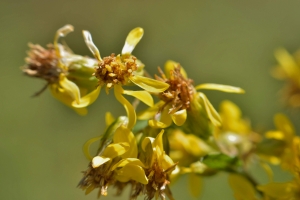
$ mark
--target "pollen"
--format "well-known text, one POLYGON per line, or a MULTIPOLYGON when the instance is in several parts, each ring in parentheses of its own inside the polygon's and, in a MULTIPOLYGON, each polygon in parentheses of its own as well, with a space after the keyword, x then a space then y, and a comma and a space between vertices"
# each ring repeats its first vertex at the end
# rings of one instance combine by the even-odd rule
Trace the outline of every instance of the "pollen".
POLYGON ((181 66, 178 64, 170 73, 170 77, 168 78, 160 68, 158 68, 159 74, 160 72, 160 77, 156 75, 156 79, 162 81, 169 84, 171 86, 165 91, 158 94, 159 98, 167 104, 171 104, 171 107, 169 111, 169 114, 173 114, 179 110, 188 109, 190 108, 190 102, 192 101, 193 95, 195 91, 193 84, 193 80, 185 78, 180 72, 181 66))
POLYGON ((47 45, 47 49, 46 49, 39 45, 29 44, 30 50, 27 52, 28 56, 25 60, 27 64, 26 65, 22 67, 23 72, 27 75, 34 77, 40 78, 45 80, 49 83, 54 83, 58 81, 60 73, 62 73, 62 69, 58 67, 58 58, 55 51, 54 46, 51 44, 47 45))
POLYGON ((98 82, 99 86, 103 86, 106 85, 106 88, 109 89, 113 87, 116 84, 126 85, 128 83, 130 75, 131 76, 133 76, 132 73, 137 70, 136 57, 132 56, 124 57, 124 58, 119 55, 115 56, 115 54, 111 54, 110 56, 106 57, 103 58, 99 63, 98 67, 95 68, 95 71, 94 76, 99 80, 98 82))

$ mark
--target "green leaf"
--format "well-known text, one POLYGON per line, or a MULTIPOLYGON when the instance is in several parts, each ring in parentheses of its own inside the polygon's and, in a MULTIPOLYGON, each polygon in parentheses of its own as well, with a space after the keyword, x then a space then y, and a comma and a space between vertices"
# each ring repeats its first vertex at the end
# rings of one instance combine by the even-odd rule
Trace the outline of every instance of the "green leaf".
POLYGON ((239 165, 239 161, 237 157, 231 157, 227 155, 219 153, 217 154, 212 154, 205 156, 202 162, 206 165, 207 165, 208 168, 220 170, 225 170, 232 166, 239 165))

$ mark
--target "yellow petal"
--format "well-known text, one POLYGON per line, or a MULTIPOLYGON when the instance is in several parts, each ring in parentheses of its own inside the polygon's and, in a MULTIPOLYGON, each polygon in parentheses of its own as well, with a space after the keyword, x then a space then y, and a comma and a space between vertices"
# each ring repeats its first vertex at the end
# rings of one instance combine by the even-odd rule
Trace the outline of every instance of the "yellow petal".
POLYGON ((106 112, 105 117, 106 126, 109 127, 115 120, 115 119, 111 113, 110 112, 106 112))
POLYGON ((211 104, 207 98, 203 93, 198 93, 199 97, 200 97, 201 105, 203 105, 206 112, 213 125, 218 126, 218 127, 221 126, 221 119, 219 115, 212 105, 211 104))
POLYGON ((62 90, 58 89, 58 85, 53 84, 51 85, 50 86, 50 90, 53 96, 60 101, 66 105, 71 108, 75 111, 80 115, 86 115, 87 113, 87 109, 85 108, 76 108, 72 106, 72 102, 74 101, 65 90, 62 90))
POLYGON ((167 105, 168 106, 165 106, 161 113, 160 122, 164 124, 165 124, 166 127, 168 127, 172 124, 172 120, 171 116, 173 116, 169 114, 169 110, 171 106, 167 105))
POLYGON ((60 37, 64 37, 69 33, 73 31, 74 31, 74 27, 71 25, 68 24, 62 27, 63 28, 58 29, 54 38, 54 46, 58 54, 59 55, 60 55, 59 53, 58 44, 58 40, 60 37))
POLYGON ((114 143, 107 146, 103 152, 102 157, 107 157, 112 159, 123 154, 127 151, 128 151, 129 147, 129 144, 125 142, 121 143, 114 143))
POLYGON ((156 80, 149 78, 141 76, 135 75, 136 76, 132 76, 129 78, 132 82, 140 87, 145 90, 149 92, 156 93, 162 92, 169 88, 169 84, 165 83, 161 81, 156 80))
POLYGON ((100 93, 101 89, 101 88, 99 85, 97 88, 88 94, 84 96, 81 99, 80 97, 79 104, 77 101, 73 101, 72 104, 73 107, 80 108, 86 107, 93 103, 98 97, 100 93))
POLYGON ((129 95, 134 97, 142 101, 143 102, 147 105, 151 107, 152 107, 154 103, 153 104, 153 99, 151 95, 150 96, 149 92, 145 91, 136 91, 124 90, 123 94, 129 95))
POLYGON ((288 118, 283 114, 276 114, 274 118, 274 121, 276 126, 278 130, 282 131, 287 139, 287 140, 291 140, 294 136, 295 135, 295 131, 294 127, 288 118))
MULTIPOLYGON (((180 64, 176 62, 171 60, 169 60, 165 63, 164 70, 165 74, 167 78, 170 78, 170 71, 175 70, 173 69, 179 65, 180 64)), ((180 69, 180 72, 184 78, 187 78, 187 74, 182 66, 180 69)))
POLYGON ((163 123, 163 122, 158 121, 154 120, 149 120, 148 122, 149 126, 151 126, 153 128, 164 128, 168 127, 168 125, 163 123))
POLYGON ((262 192, 271 197, 277 199, 291 199, 292 196, 294 191, 292 191, 293 185, 290 183, 289 182, 285 183, 279 183, 273 182, 265 185, 261 185, 257 186, 258 190, 262 191, 262 192))
POLYGON ((202 185, 203 185, 202 182, 202 178, 198 175, 194 174, 196 173, 191 173, 188 178, 189 186, 190 191, 193 197, 199 197, 201 193, 202 185))
POLYGON ((180 126, 184 124, 186 120, 187 116, 187 114, 186 109, 182 109, 184 110, 180 110, 176 112, 172 115, 171 116, 174 123, 178 126, 180 126))
POLYGON ((265 137, 269 139, 284 140, 284 137, 285 139, 284 133, 283 133, 280 131, 269 131, 265 133, 265 137))
POLYGON ((116 179, 122 182, 126 182, 130 180, 134 180, 143 184, 147 184, 148 182, 148 180, 145 174, 145 172, 143 168, 137 165, 129 164, 125 166, 120 170, 118 170, 116 177, 116 179))
POLYGON ((94 43, 93 42, 92 37, 89 31, 83 30, 82 34, 83 33, 84 40, 87 46, 92 53, 95 57, 97 59, 100 61, 102 60, 100 54, 100 53, 98 49, 94 43))
POLYGON ((63 89, 72 99, 78 103, 80 102, 80 93, 79 89, 77 85, 71 81, 69 81, 62 73, 60 76, 59 84, 63 89))
POLYGON ((230 93, 244 93, 246 92, 242 89, 238 87, 231 86, 218 84, 213 84, 207 83, 205 84, 201 84, 195 87, 196 90, 204 89, 213 90, 217 90, 230 93))
POLYGON ((137 165, 142 167, 146 167, 144 165, 139 159, 135 158, 126 158, 124 159, 123 159, 116 164, 111 168, 111 171, 115 170, 116 168, 123 167, 128 164, 137 165))
POLYGON ((144 31, 142 28, 138 27, 130 31, 126 39, 124 46, 122 50, 122 54, 131 54, 135 47, 141 39, 143 37, 144 31))
POLYGON ((233 191, 236 198, 236 199, 251 200, 257 200, 256 196, 256 192, 253 186, 250 182, 240 175, 231 173, 228 178, 229 184, 233 191))
POLYGON ((152 145, 155 139, 156 138, 149 137, 148 137, 144 138, 144 140, 142 142, 141 146, 144 152, 145 150, 146 152, 146 148, 149 143, 151 143, 151 146, 154 146, 152 145))
POLYGON ((136 122, 136 115, 135 110, 131 104, 122 96, 123 91, 124 92, 123 88, 119 85, 115 85, 114 88, 114 93, 116 98, 124 107, 127 113, 128 118, 128 122, 127 127, 130 131, 132 129, 136 122))
POLYGON ((105 163, 109 161, 110 159, 111 161, 111 158, 99 156, 97 156, 93 158, 92 161, 92 167, 95 168, 96 168, 105 163))
POLYGON ((120 156, 123 158, 136 158, 138 153, 137 145, 136 140, 132 132, 127 128, 123 126, 120 126, 115 132, 113 140, 114 143, 118 143, 125 142, 129 144, 129 148, 125 153, 120 156))
POLYGON ((139 113, 137 117, 140 120, 147 120, 154 117, 158 112, 161 107, 165 104, 163 101, 160 101, 153 106, 139 113))
POLYGON ((295 60, 284 48, 280 48, 275 51, 275 56, 277 60, 283 69, 285 73, 297 83, 299 83, 300 70, 295 60))
POLYGON ((87 159, 92 160, 93 157, 90 155, 90 151, 89 149, 91 144, 101 139, 101 136, 97 137, 95 137, 88 140, 83 146, 83 152, 87 159))
POLYGON ((160 132, 156 137, 153 143, 153 147, 157 148, 155 149, 157 150, 159 149, 162 153, 163 151, 163 136, 162 138, 164 131, 165 130, 161 130, 160 132))

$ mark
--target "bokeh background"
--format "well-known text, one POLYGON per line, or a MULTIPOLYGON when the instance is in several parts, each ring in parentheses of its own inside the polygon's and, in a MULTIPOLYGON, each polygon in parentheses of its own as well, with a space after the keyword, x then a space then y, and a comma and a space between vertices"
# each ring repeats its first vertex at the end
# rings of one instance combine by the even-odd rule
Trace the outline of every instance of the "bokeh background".
MULTIPOLYGON (((194 0, 186 1, 164 0, 50 0, 28 0, 18 1, 0 0, 0 64, 1 68, 0 79, 1 102, 0 111, 0 199, 7 200, 21 199, 26 200, 64 200, 68 199, 77 200, 82 199, 91 200, 96 199, 96 191, 87 196, 75 187, 82 176, 81 171, 85 169, 88 163, 81 150, 83 143, 90 138, 101 134, 104 128, 104 113, 109 110, 115 115, 124 114, 123 108, 113 99, 112 94, 108 96, 103 92, 97 102, 89 107, 89 114, 83 118, 56 100, 47 91, 37 98, 29 97, 44 85, 43 81, 29 78, 23 75, 19 67, 23 65, 28 42, 38 43, 44 46, 52 41, 56 30, 66 24, 75 25, 75 31, 66 38, 68 45, 78 54, 91 56, 82 39, 81 30, 85 29, 91 31, 95 43, 103 56, 120 52, 129 31, 138 26, 145 28, 145 35, 133 53, 145 63, 148 71, 152 74, 156 73, 157 66, 163 66, 166 60, 171 59, 181 63, 196 84, 209 82, 239 86, 247 90, 245 95, 227 94, 214 91, 204 91, 216 108, 222 100, 229 99, 238 104, 257 130, 273 129, 273 115, 278 112, 285 112, 292 120, 299 131, 299 113, 285 111, 279 101, 278 91, 284 84, 271 77, 269 71, 276 63, 273 53, 276 48, 282 46, 293 52, 300 47, 300 0, 194 0)), ((222 173, 213 178, 205 179, 201 199, 234 199, 227 183, 226 175, 222 173)), ((175 199, 192 199, 188 192, 186 179, 182 178, 173 188, 175 199)), ((255 166, 253 172, 259 181, 266 182, 266 176, 259 167, 255 166)), ((278 171, 276 179, 286 180, 289 176, 278 171)), ((117 199, 111 192, 109 196, 102 199, 117 199)), ((126 193, 118 199, 128 199, 126 193)))

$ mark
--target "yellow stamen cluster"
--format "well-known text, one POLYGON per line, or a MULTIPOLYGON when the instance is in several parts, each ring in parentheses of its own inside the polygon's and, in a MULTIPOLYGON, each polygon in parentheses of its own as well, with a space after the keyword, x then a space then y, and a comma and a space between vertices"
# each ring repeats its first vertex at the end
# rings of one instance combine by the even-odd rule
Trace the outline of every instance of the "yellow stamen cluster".
POLYGON ((42 78, 43 79, 50 83, 54 83, 58 81, 59 77, 59 75, 62 71, 62 69, 58 67, 58 58, 56 54, 56 52, 53 46, 54 45, 49 44, 47 49, 46 49, 39 45, 29 44, 30 50, 29 52, 28 50, 28 56, 25 60, 27 64, 27 65, 22 68, 23 72, 28 75, 34 77, 42 78))
POLYGON ((170 86, 167 90, 161 93, 159 93, 159 98, 165 102, 167 104, 171 103, 171 108, 169 112, 169 114, 173 114, 179 110, 185 109, 189 109, 190 107, 190 102, 192 101, 193 95, 195 92, 195 90, 192 84, 193 84, 193 80, 189 79, 186 79, 180 72, 181 66, 178 64, 170 73, 170 75, 169 80, 160 68, 158 68, 161 77, 157 76, 156 77, 157 80, 163 81, 169 84, 170 86))
POLYGON ((110 56, 106 57, 105 57, 100 61, 99 65, 95 70, 94 76, 99 80, 99 86, 107 85, 106 86, 107 90, 108 89, 112 88, 115 84, 119 84, 124 85, 128 83, 129 79, 133 72, 137 70, 136 57, 132 56, 127 57, 123 58, 122 59, 120 55, 115 56, 115 54, 111 54, 110 56))

